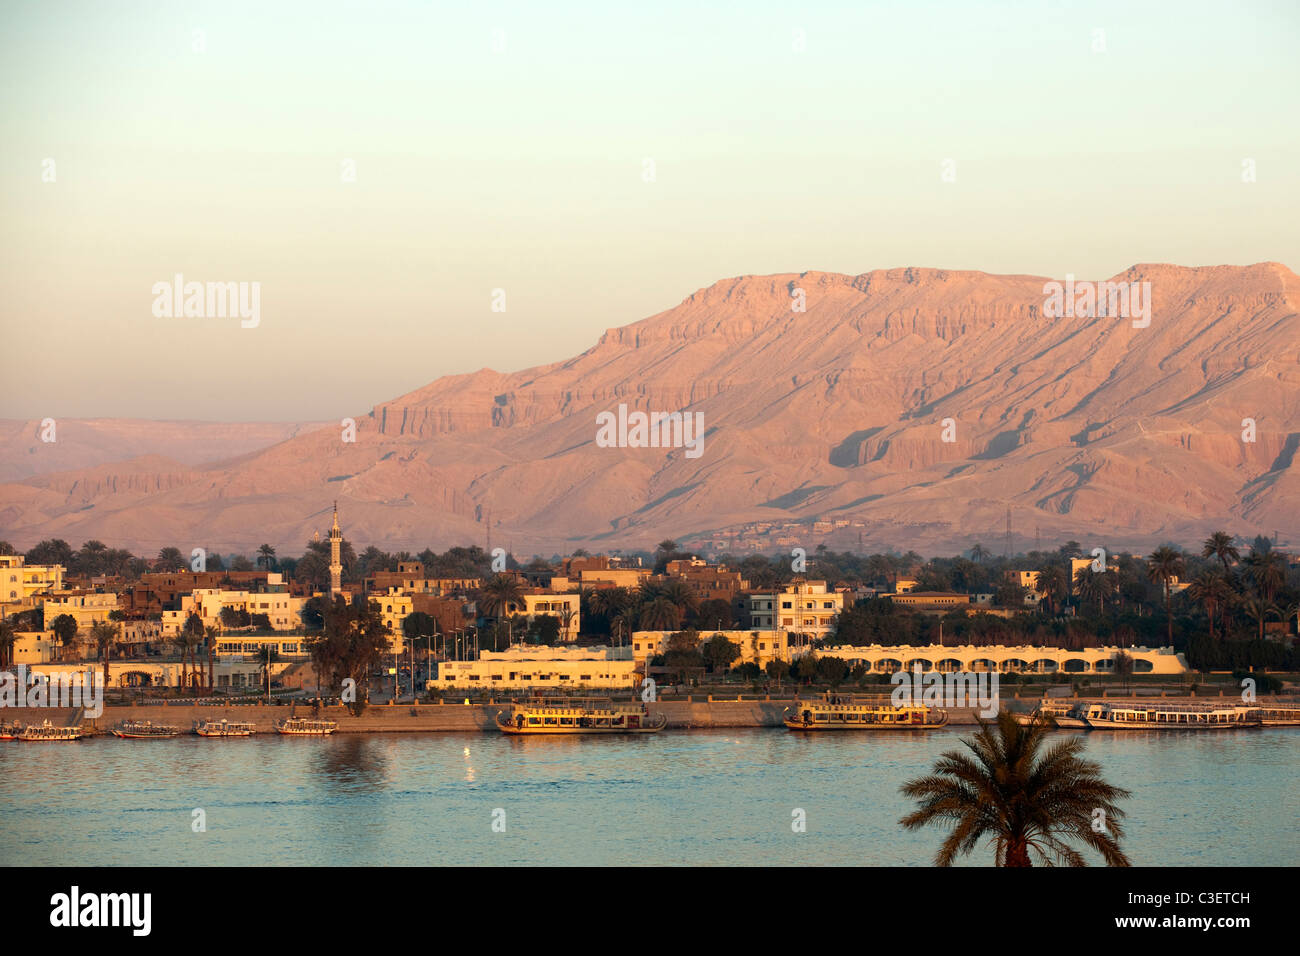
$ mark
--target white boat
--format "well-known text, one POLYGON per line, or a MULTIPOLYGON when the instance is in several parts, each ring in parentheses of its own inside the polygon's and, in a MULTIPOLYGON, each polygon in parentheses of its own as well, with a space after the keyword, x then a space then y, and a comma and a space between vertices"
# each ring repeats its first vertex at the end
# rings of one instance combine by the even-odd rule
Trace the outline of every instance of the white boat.
POLYGON ((1216 730, 1261 727, 1260 709, 1256 707, 1235 706, 1210 709, 1187 706, 1121 705, 1094 703, 1083 708, 1080 716, 1092 730, 1216 730))
POLYGON ((40 725, 28 724, 17 736, 17 740, 33 742, 70 741, 78 739, 83 735, 79 726, 55 726, 47 719, 40 725))
POLYGON ((1275 706, 1263 706, 1259 707, 1262 726, 1300 726, 1300 706, 1293 705, 1285 706, 1275 706))
POLYGON ((179 735, 181 731, 179 726, 160 724, 155 724, 150 721, 127 720, 122 722, 110 731, 115 737, 134 739, 153 739, 174 737, 179 735))
POLYGON ((223 719, 219 720, 194 720, 194 732, 198 735, 206 737, 246 737, 256 733, 254 724, 250 722, 236 722, 223 719))
POLYGON ((338 725, 336 721, 317 718, 290 717, 284 720, 275 722, 275 728, 278 733, 284 735, 301 735, 322 736, 331 734, 337 729, 338 725))
POLYGON ((1076 709, 1076 705, 1071 701, 1056 701, 1045 699, 1031 712, 1027 713, 1012 712, 1012 718, 1021 725, 1028 725, 1039 721, 1050 727, 1061 727, 1083 729, 1087 726, 1080 720, 1075 720, 1072 713, 1076 709))

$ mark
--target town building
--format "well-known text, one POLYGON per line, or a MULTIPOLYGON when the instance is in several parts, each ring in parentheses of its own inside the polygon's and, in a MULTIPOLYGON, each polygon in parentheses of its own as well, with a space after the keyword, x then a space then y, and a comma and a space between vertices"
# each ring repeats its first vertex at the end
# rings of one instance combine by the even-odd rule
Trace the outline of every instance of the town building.
POLYGON ((890 595, 890 600, 898 606, 909 607, 925 613, 946 613, 953 610, 963 609, 971 606, 971 598, 969 594, 952 592, 925 592, 912 590, 906 593, 890 595))
POLYGON ((57 596, 46 597, 43 602, 44 623, 47 627, 51 626, 54 620, 63 615, 71 616, 77 623, 78 632, 83 634, 89 631, 93 624, 108 621, 112 612, 119 609, 118 596, 114 593, 90 592, 65 592, 57 596))
POLYGON ((824 636, 832 632, 835 619, 842 610, 844 594, 828 590, 825 581, 796 580, 779 591, 749 594, 750 626, 754 629, 778 629, 796 632, 814 637, 824 636))
POLYGON ((665 577, 682 580, 691 590, 699 603, 711 600, 720 600, 731 603, 737 593, 749 589, 749 582, 743 578, 740 572, 730 570, 724 566, 710 564, 698 558, 672 560, 666 563, 665 577))
POLYGON ((1170 647, 1153 648, 1141 647, 1132 648, 1100 647, 1075 650, 1036 646, 945 646, 936 644, 923 646, 841 646, 818 649, 814 652, 820 657, 837 657, 852 665, 861 663, 872 673, 896 673, 903 670, 912 671, 918 664, 923 671, 934 670, 945 673, 962 671, 969 672, 1101 674, 1114 673, 1114 660, 1121 651, 1133 659, 1136 674, 1181 675, 1191 672, 1184 656, 1170 647))
MULTIPOLYGON (((789 636, 787 632, 775 629, 761 630, 729 630, 716 631, 706 630, 697 632, 701 644, 720 634, 736 645, 740 653, 731 666, 735 667, 747 662, 754 662, 762 669, 772 660, 790 661, 789 636)), ((633 631, 631 643, 634 660, 640 665, 650 658, 663 654, 670 638, 677 631, 633 631)))
MULTIPOLYGON (((16 604, 28 608, 34 606, 32 602, 36 596, 58 591, 64 588, 64 568, 60 565, 27 565, 22 554, 0 555, 0 605, 16 604)), ((15 612, 0 607, 0 618, 15 612)))
MULTIPOLYGON (((191 613, 198 614, 205 627, 222 628, 221 613, 226 608, 245 612, 250 616, 261 614, 266 615, 271 629, 281 631, 302 629, 302 609, 305 601, 303 597, 289 594, 287 590, 256 592, 210 589, 197 589, 179 599, 179 608, 162 612, 161 628, 164 637, 170 638, 179 634, 186 624, 191 613)), ((274 584, 278 584, 279 574, 273 574, 274 584)))
POLYGON ((525 690, 554 688, 558 689, 629 690, 637 685, 636 665, 630 648, 515 645, 502 652, 482 651, 476 661, 442 661, 437 664, 437 675, 425 685, 431 689, 525 690))

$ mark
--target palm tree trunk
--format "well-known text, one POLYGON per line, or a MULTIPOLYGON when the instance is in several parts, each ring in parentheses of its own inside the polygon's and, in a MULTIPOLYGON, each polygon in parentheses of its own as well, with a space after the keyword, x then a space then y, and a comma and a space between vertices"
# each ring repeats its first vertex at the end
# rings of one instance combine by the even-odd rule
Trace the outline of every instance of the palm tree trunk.
POLYGON ((1033 867, 1029 856, 1027 843, 1021 840, 1010 843, 1007 848, 1004 865, 1008 868, 1016 867, 1021 868, 1033 867))

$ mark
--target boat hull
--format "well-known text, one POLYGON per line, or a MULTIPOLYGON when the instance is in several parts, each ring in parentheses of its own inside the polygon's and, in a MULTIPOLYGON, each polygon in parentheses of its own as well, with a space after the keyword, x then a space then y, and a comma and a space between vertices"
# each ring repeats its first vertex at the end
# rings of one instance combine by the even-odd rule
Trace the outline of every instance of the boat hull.
POLYGON ((938 729, 947 725, 948 721, 946 715, 942 720, 920 723, 849 722, 833 721, 805 723, 801 720, 789 718, 783 720, 784 725, 790 730, 815 732, 826 731, 854 731, 883 732, 929 730, 938 729))
POLYGON ((1196 732, 1249 729, 1261 726, 1258 722, 1187 724, 1147 721, 1110 721, 1093 718, 1087 718, 1088 728, 1092 730, 1115 730, 1119 731, 1134 730, 1189 731, 1196 732))

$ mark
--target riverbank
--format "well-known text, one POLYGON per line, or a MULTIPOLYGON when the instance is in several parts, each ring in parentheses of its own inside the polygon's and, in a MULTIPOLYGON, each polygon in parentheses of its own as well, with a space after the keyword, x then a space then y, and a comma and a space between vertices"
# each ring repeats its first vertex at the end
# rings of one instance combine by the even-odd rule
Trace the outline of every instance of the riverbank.
MULTIPOLYGON (((466 703, 462 701, 428 704, 370 705, 361 716, 354 716, 343 706, 322 707, 319 715, 338 722, 338 733, 418 733, 496 731, 494 716, 510 702, 466 703)), ((227 720, 251 722, 259 733, 274 733, 274 723, 291 715, 312 715, 312 708, 302 705, 181 705, 106 706, 99 718, 84 718, 83 727, 90 733, 106 733, 121 720, 135 720, 174 725, 188 732, 196 720, 227 720)), ((781 727, 784 713, 792 698, 741 696, 737 699, 710 697, 660 701, 646 705, 652 714, 662 713, 668 718, 667 730, 781 727)), ((65 726, 76 720, 76 710, 6 708, 0 715, 10 721, 38 723, 47 720, 65 726)), ((979 724, 975 707, 948 707, 950 727, 969 728, 979 724)), ((1161 704, 1213 706, 1227 699, 1183 696, 1161 698, 1161 704)), ((1033 708, 1036 699, 1022 698, 1001 701, 1004 707, 1025 711, 1033 708)), ((1122 703, 1125 699, 1111 696, 1109 703, 1122 703)), ((1135 702, 1151 703, 1151 699, 1129 698, 1135 702)))

